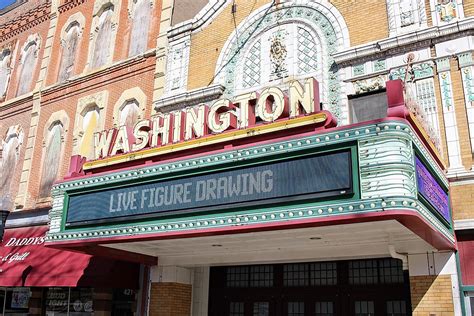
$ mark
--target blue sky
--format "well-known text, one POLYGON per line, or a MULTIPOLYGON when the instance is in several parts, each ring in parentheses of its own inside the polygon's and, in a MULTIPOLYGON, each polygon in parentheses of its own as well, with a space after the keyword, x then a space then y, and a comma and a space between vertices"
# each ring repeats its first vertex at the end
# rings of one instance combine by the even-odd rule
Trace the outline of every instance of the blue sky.
POLYGON ((0 9, 2 9, 7 6, 15 2, 17 0, 0 0, 0 9))

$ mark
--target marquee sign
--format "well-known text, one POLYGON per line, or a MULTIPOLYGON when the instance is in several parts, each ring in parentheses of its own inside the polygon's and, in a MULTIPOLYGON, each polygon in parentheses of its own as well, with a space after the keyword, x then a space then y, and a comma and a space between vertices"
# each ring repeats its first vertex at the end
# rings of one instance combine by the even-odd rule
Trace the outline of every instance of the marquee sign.
POLYGON ((278 162, 269 163, 207 174, 111 189, 103 191, 77 194, 69 197, 67 216, 67 225, 82 225, 94 222, 110 222, 114 220, 129 220, 134 217, 141 218, 180 212, 192 212, 208 210, 217 210, 315 198, 345 195, 353 192, 352 183, 352 173, 351 150, 345 150, 278 162))
POLYGON ((132 128, 124 126, 105 131, 94 134, 95 159, 101 159, 124 153, 136 152, 148 147, 158 147, 202 137, 213 134, 218 134, 235 129, 245 129, 255 125, 259 122, 270 123, 283 118, 294 118, 304 114, 310 114, 320 112, 319 89, 318 83, 313 77, 305 81, 304 85, 295 80, 289 83, 288 94, 276 87, 266 88, 259 93, 255 92, 239 95, 232 100, 220 99, 209 105, 203 104, 167 113, 160 113, 149 119, 141 120, 132 128))
POLYGON ((418 191, 426 200, 446 221, 451 222, 449 206, 449 200, 448 195, 442 188, 427 168, 423 164, 417 156, 416 159, 416 171, 417 177, 418 191))

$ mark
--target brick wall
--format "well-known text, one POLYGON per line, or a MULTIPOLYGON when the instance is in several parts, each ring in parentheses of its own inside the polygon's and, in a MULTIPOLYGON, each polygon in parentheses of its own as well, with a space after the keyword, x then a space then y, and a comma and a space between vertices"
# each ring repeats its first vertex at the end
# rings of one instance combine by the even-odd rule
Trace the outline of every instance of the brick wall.
POLYGON ((374 0, 361 1, 351 0, 330 0, 329 2, 335 6, 340 12, 344 18, 348 28, 351 46, 359 45, 388 37, 388 18, 387 14, 386 1, 374 0), (370 10, 370 19, 367 15, 368 10, 370 10), (373 27, 375 23, 378 27, 373 27))
POLYGON ((467 184, 463 185, 455 186, 451 185, 450 189, 451 189, 450 193, 451 197, 452 207, 453 216, 454 220, 470 219, 474 218, 474 210, 472 201, 474 200, 474 184, 467 184))
POLYGON ((413 316, 443 316, 454 315, 454 309, 452 296, 451 279, 450 275, 440 275, 436 276, 410 276, 410 282, 413 316))
POLYGON ((151 288, 150 300, 149 315, 152 316, 187 316, 191 315, 192 285, 176 283, 152 283, 151 288))
POLYGON ((473 16, 474 14, 474 0, 464 0, 463 3, 464 13, 466 17, 473 16))
MULTIPOLYGON (((223 10, 208 26, 201 31, 196 33, 192 37, 192 43, 190 53, 188 80, 188 89, 193 89, 207 86, 213 79, 214 74, 217 61, 224 44, 234 30, 234 24, 230 6, 226 6, 223 10)), ((250 1, 239 0, 235 1, 237 5, 236 20, 236 25, 238 25, 254 11, 258 10, 262 6, 271 1, 263 0, 250 1)))

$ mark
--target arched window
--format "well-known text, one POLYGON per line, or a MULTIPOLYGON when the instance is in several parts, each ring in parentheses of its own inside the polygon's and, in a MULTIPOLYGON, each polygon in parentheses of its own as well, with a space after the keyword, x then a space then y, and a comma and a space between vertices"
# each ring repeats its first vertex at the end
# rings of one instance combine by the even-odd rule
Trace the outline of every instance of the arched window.
POLYGON ((14 175, 15 168, 17 164, 19 156, 19 151, 21 146, 23 142, 23 131, 20 126, 13 126, 8 129, 5 139, 2 142, 2 152, 0 164, 1 177, 0 178, 0 197, 6 198, 10 198, 10 190, 12 179, 14 175))
POLYGON ((4 97, 6 95, 7 87, 9 82, 11 70, 10 69, 10 61, 11 53, 9 49, 5 49, 0 55, 0 98, 4 97))
POLYGON ((62 46, 63 50, 58 79, 59 82, 63 82, 70 78, 74 73, 74 65, 76 57, 77 48, 79 43, 81 33, 79 23, 73 21, 68 27, 66 31, 66 36, 62 42, 62 46))
POLYGON ((80 147, 79 152, 80 155, 89 159, 94 159, 94 134, 97 130, 99 125, 99 120, 100 112, 99 108, 95 105, 89 107, 83 112, 82 127, 82 135, 80 147))
POLYGON ((147 48, 148 33, 150 21, 150 9, 149 0, 135 0, 132 19, 132 28, 130 40, 129 52, 129 56, 133 56, 144 52, 147 48))
POLYGON ((60 162, 61 149, 63 126, 60 122, 55 122, 48 130, 48 135, 46 135, 46 148, 44 154, 41 183, 40 185, 39 196, 41 198, 49 197, 51 188, 55 180, 56 180, 60 162))
POLYGON ((38 43, 35 41, 30 41, 27 45, 22 52, 21 59, 21 70, 19 78, 18 88, 17 92, 17 96, 30 92, 32 88, 32 84, 33 78, 37 57, 38 47, 38 43))
POLYGON ((125 103, 124 104, 120 110, 120 115, 119 122, 120 126, 134 127, 134 126, 137 122, 139 118, 139 111, 140 111, 138 103, 136 100, 130 100, 125 103))
POLYGON ((97 68, 102 66, 106 64, 108 60, 109 52, 111 47, 113 22, 112 20, 114 12, 114 8, 112 4, 103 9, 102 13, 99 15, 99 19, 97 27, 97 33, 94 48, 92 53, 91 66, 93 68, 97 68))

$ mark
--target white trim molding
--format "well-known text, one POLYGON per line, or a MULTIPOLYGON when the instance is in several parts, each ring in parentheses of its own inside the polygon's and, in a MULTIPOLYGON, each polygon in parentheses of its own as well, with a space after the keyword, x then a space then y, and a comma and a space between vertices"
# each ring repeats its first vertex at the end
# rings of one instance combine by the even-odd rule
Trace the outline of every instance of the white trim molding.
POLYGON ((358 60, 369 59, 386 52, 392 50, 399 53, 400 50, 409 51, 411 46, 415 46, 420 47, 420 42, 426 41, 426 47, 431 44, 446 41, 446 36, 450 39, 457 37, 465 36, 467 32, 474 33, 474 17, 470 17, 465 19, 444 25, 440 26, 435 26, 397 36, 391 37, 370 43, 352 47, 338 52, 333 55, 334 59, 337 64, 354 63, 358 60))
POLYGON ((454 229, 457 230, 467 230, 474 229, 474 219, 467 219, 463 220, 455 220, 454 223, 454 229))

